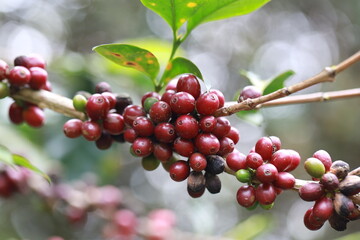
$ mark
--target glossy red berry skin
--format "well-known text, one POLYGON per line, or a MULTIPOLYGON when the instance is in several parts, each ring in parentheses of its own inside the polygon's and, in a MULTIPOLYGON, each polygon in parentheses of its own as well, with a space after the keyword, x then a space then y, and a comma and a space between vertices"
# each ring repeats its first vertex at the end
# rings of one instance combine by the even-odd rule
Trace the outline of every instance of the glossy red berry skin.
POLYGON ((9 83, 14 86, 23 86, 29 83, 31 78, 31 74, 29 70, 27 68, 20 66, 16 66, 12 69, 11 69, 8 77, 9 83))
POLYGON ((36 90, 41 89, 45 86, 48 78, 48 74, 47 71, 42 68, 38 67, 33 67, 29 69, 31 74, 31 79, 30 77, 29 85, 31 88, 36 90))
POLYGON ((286 149, 281 149, 272 154, 271 158, 269 162, 275 166, 278 170, 279 171, 283 171, 288 168, 291 164, 292 160, 292 153, 290 150, 286 149))
POLYGON ((4 61, 0 59, 0 81, 1 81, 6 78, 7 78, 7 77, 9 73, 9 68, 8 64, 4 61))
POLYGON ((195 147, 192 141, 187 139, 184 139, 180 137, 176 138, 173 144, 174 151, 181 155, 182 156, 186 157, 190 157, 192 153, 196 152, 195 151, 195 147))
POLYGON ((109 92, 104 92, 100 94, 108 100, 110 109, 114 109, 116 105, 116 97, 113 93, 109 92))
POLYGON ((76 138, 81 136, 82 134, 82 121, 78 119, 69 119, 63 126, 63 131, 66 137, 67 136, 69 138, 76 138))
POLYGON ((137 135, 134 129, 132 128, 128 128, 130 129, 126 129, 124 132, 124 139, 126 142, 133 143, 138 136, 137 135))
POLYGON ((154 148, 153 153, 156 158, 160 161, 162 162, 166 162, 169 161, 173 154, 172 148, 167 144, 163 143, 156 143, 155 145, 154 143, 154 148))
POLYGON ((303 219, 304 224, 308 229, 313 231, 318 230, 323 226, 323 223, 317 223, 312 219, 313 209, 314 208, 311 208, 306 211, 306 212, 303 219))
POLYGON ((220 147, 220 143, 217 137, 212 134, 208 133, 201 133, 203 134, 198 134, 196 138, 195 139, 195 145, 199 152, 205 155, 211 155, 215 154, 219 151, 220 147))
POLYGON ((153 151, 153 145, 152 141, 149 138, 139 137, 133 142, 132 147, 132 149, 136 156, 141 157, 145 157, 150 155, 153 151))
POLYGON ((115 113, 108 113, 104 119, 103 122, 103 128, 108 132, 113 135, 117 135, 119 134, 124 130, 125 124, 124 120, 122 115, 115 113))
POLYGON ((125 123, 131 126, 132 126, 133 121, 138 117, 141 116, 146 116, 146 113, 142 107, 137 105, 128 105, 124 110, 123 115, 122 113, 125 123))
POLYGON ((226 162, 229 168, 236 172, 238 170, 247 168, 246 157, 247 156, 235 149, 234 151, 226 156, 226 162))
POLYGON ((161 96, 156 92, 148 92, 144 94, 141 99, 141 103, 144 108, 144 106, 145 100, 150 97, 156 98, 156 99, 160 100, 161 98, 161 96))
POLYGON ((196 76, 192 74, 185 74, 180 76, 177 82, 176 88, 177 92, 186 92, 190 94, 196 99, 200 96, 201 92, 201 87, 199 82, 196 76))
POLYGON ((193 117, 189 115, 182 115, 178 117, 175 122, 175 129, 177 133, 177 135, 183 138, 187 139, 191 139, 197 136, 199 131, 198 123, 196 119, 193 117))
POLYGON ((285 190, 288 189, 292 189, 295 185, 295 178, 291 173, 285 172, 279 172, 277 177, 273 184, 274 184, 274 186, 285 190))
POLYGON ((329 154, 329 153, 324 150, 320 150, 316 151, 313 155, 313 157, 318 159, 323 163, 325 167, 325 171, 327 172, 329 171, 332 164, 332 160, 330 155, 329 154))
POLYGON ((179 115, 186 114, 193 112, 195 108, 195 98, 190 94, 186 92, 177 92, 171 97, 170 104, 171 108, 174 113, 179 115))
POLYGON ((333 213, 334 208, 332 199, 327 197, 320 198, 322 199, 317 200, 313 208, 313 217, 318 220, 321 221, 325 221, 329 219, 333 213))
POLYGON ((219 108, 223 107, 225 103, 225 99, 224 95, 220 90, 216 89, 212 89, 208 91, 211 93, 212 93, 216 94, 219 100, 219 108))
POLYGON ((301 187, 300 186, 299 193, 300 198, 304 200, 305 201, 315 201, 321 198, 325 193, 323 186, 316 182, 309 182, 311 183, 307 183, 301 187))
POLYGON ((240 205, 247 208, 253 206, 255 203, 256 202, 255 189, 253 186, 247 185, 243 185, 245 186, 242 186, 238 189, 236 197, 239 204, 240 205))
POLYGON ((29 126, 37 128, 43 126, 43 125, 45 121, 45 116, 44 111, 40 108, 36 106, 30 106, 24 110, 23 113, 23 118, 24 120, 29 126))
POLYGON ((264 161, 263 160, 260 154, 256 153, 257 152, 252 152, 247 155, 246 160, 247 167, 254 169, 256 169, 262 165, 264 161))
POLYGON ((219 101, 218 96, 214 93, 208 92, 204 92, 206 93, 201 94, 197 100, 196 103, 196 109, 199 114, 202 115, 206 116, 207 115, 212 115, 219 107, 219 101))
POLYGON ((203 133, 209 133, 213 131, 216 125, 217 119, 216 121, 216 117, 212 116, 205 116, 201 118, 199 122, 199 127, 203 133))
POLYGON ((173 79, 171 80, 167 83, 165 90, 167 91, 170 90, 176 91, 176 88, 178 79, 173 79))
POLYGON ((234 144, 237 144, 240 139, 240 134, 238 130, 234 127, 231 126, 229 133, 226 135, 224 136, 227 137, 233 140, 234 144))
POLYGON ((177 137, 174 125, 173 125, 169 123, 160 123, 155 127, 154 134, 156 138, 159 142, 168 143, 172 143, 175 139, 177 137))
POLYGON ((224 137, 219 140, 220 144, 220 148, 217 154, 223 156, 225 156, 230 153, 234 150, 235 145, 232 139, 231 139, 227 137, 224 137))
POLYGON ((24 111, 23 107, 22 107, 15 102, 14 102, 10 105, 9 110, 9 117, 10 121, 14 124, 19 124, 23 123, 24 120, 23 115, 23 111, 24 111))
POLYGON ((206 158, 203 154, 199 153, 193 153, 189 158, 189 163, 190 167, 195 171, 199 171, 198 172, 202 171, 206 168, 207 164, 207 162, 206 158))
POLYGON ((190 168, 187 162, 183 160, 180 160, 175 162, 171 165, 169 170, 170 176, 173 180, 179 182, 183 181, 189 176, 190 172, 190 168))
POLYGON ((169 104, 170 106, 171 97, 177 92, 174 90, 168 90, 166 91, 165 91, 161 97, 161 99, 160 100, 165 102, 169 104))
POLYGON ((264 161, 270 160, 272 155, 274 151, 273 143, 269 137, 262 137, 256 142, 255 147, 255 151, 261 155, 264 161))
POLYGON ((276 191, 273 185, 269 183, 262 183, 256 188, 255 193, 256 199, 260 204, 267 205, 271 204, 275 201, 276 197, 276 191))
POLYGON ((295 170, 299 165, 301 161, 301 157, 300 157, 299 153, 293 150, 289 150, 291 153, 292 158, 291 159, 291 164, 284 170, 288 172, 295 170))
POLYGON ((278 175, 278 171, 276 167, 272 164, 271 163, 267 163, 260 166, 256 169, 256 178, 263 183, 270 183, 276 180, 276 179, 278 175))
POLYGON ((108 113, 110 109, 110 105, 108 100, 103 96, 101 94, 97 94, 97 93, 90 96, 86 104, 86 112, 88 116, 89 116, 91 120, 96 121, 100 119, 104 119, 108 113))
POLYGON ((240 102, 250 98, 250 99, 259 97, 263 94, 262 93, 259 89, 252 85, 248 85, 250 86, 245 86, 241 92, 239 97, 238 102, 240 102))
POLYGON ((15 58, 14 63, 15 66, 23 66, 29 69, 33 67, 39 67, 45 69, 46 65, 45 60, 39 56, 37 55, 31 55, 27 56, 20 56, 15 58))
POLYGON ((216 125, 212 132, 216 137, 221 138, 225 136, 230 132, 231 128, 231 126, 229 120, 224 117, 219 117, 215 120, 217 120, 216 125))
POLYGON ((102 131, 101 132, 101 127, 97 122, 91 121, 90 120, 88 121, 83 122, 82 127, 82 134, 85 139, 89 141, 95 141, 100 138, 102 131))
POLYGON ((138 136, 144 137, 148 137, 152 135, 154 132, 154 128, 155 128, 153 124, 149 118, 142 116, 138 116, 133 122, 132 126, 138 136))
POLYGON ((151 107, 149 111, 149 115, 151 119, 154 123, 168 122, 171 117, 172 113, 171 108, 169 104, 163 101, 157 101, 159 102, 155 102, 151 107))

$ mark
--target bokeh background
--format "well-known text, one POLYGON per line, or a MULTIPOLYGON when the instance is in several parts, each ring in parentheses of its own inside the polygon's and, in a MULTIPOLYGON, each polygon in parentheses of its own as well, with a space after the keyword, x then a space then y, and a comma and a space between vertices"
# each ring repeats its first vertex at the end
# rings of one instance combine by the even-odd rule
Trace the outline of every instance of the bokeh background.
MULTIPOLYGON (((115 144, 110 150, 102 151, 83 139, 66 139, 62 132, 62 125, 68 118, 46 109, 47 124, 41 129, 31 129, 26 126, 14 126, 9 123, 7 111, 10 100, 1 100, 0 105, 0 143, 13 151, 24 155, 44 171, 56 173, 65 181, 73 182, 88 178, 100 185, 112 184, 124 190, 132 201, 134 210, 141 215, 155 208, 170 208, 177 214, 177 228, 183 231, 210 236, 224 236, 230 231, 235 232, 239 238, 254 235, 254 239, 334 239, 360 230, 358 222, 349 223, 347 232, 336 232, 326 224, 321 230, 314 232, 306 230, 302 223, 303 215, 312 204, 299 200, 296 192, 285 192, 278 197, 271 212, 260 209, 250 212, 237 205, 235 194, 240 185, 234 177, 222 174, 222 191, 216 195, 206 193, 199 199, 191 199, 186 192, 186 183, 174 183, 161 166, 153 172, 146 172, 141 167, 140 161, 129 155, 129 144, 115 144)), ((114 92, 129 94, 137 105, 143 93, 152 89, 149 81, 134 72, 117 67, 92 51, 93 46, 106 43, 130 43, 152 50, 164 65, 170 53, 172 33, 167 25, 159 16, 145 8, 140 1, 118 0, 25 0, 0 0, 0 58, 11 63, 16 56, 37 53, 46 59, 53 91, 71 98, 78 90, 93 91, 95 84, 101 81, 108 81, 112 86, 114 92)), ((254 72, 262 79, 269 79, 286 70, 294 70, 296 74, 286 82, 286 86, 301 81, 319 72, 325 67, 339 62, 360 49, 360 2, 356 0, 340 1, 332 0, 298 1, 274 0, 261 9, 248 15, 205 24, 194 30, 179 52, 195 63, 200 69, 206 82, 224 93, 227 100, 231 101, 238 90, 250 83, 240 73, 241 69, 254 72)), ((360 98, 345 100, 267 108, 262 110, 263 121, 261 125, 255 125, 232 116, 228 119, 240 130, 241 139, 237 146, 238 150, 246 154, 260 137, 266 135, 275 135, 281 138, 284 147, 298 151, 304 160, 319 149, 326 149, 334 160, 340 159, 348 162, 352 168, 359 166, 360 147, 359 112, 360 98)), ((0 200, 0 239, 43 239, 45 233, 51 234, 52 224, 36 206, 35 202, 19 196, 11 200, 0 200)), ((360 65, 357 64, 339 75, 334 83, 324 83, 305 90, 300 93, 338 90, 359 87, 360 65)), ((69 234, 69 239, 102 239, 100 230, 86 225, 69 234)), ((297 178, 309 179, 301 165, 294 173, 297 178)))

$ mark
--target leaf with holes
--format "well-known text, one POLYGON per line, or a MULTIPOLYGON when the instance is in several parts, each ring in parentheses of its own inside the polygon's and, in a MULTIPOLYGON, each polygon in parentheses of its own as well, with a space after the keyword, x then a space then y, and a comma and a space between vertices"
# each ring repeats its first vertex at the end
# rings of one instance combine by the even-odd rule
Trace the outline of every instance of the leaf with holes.
POLYGON ((256 10, 271 0, 141 0, 144 6, 145 6, 158 14, 170 25, 175 33, 183 24, 187 22, 187 33, 191 32, 196 26, 206 22, 224 19, 247 14, 256 10))
POLYGON ((147 75, 153 80, 155 79, 158 73, 160 68, 159 63, 156 57, 152 53, 147 50, 132 45, 122 44, 106 44, 104 45, 100 45, 93 48, 93 50, 108 59, 116 63, 121 66, 135 69, 147 75))
POLYGON ((269 80, 267 80, 267 84, 263 91, 263 95, 265 95, 273 92, 284 87, 284 83, 287 79, 295 74, 295 72, 291 70, 289 70, 280 74, 274 78, 269 80))
POLYGON ((2 162, 8 165, 13 165, 14 163, 13 159, 12 154, 5 146, 1 145, 0 146, 0 162, 2 162))
POLYGON ((44 178, 50 183, 51 183, 51 180, 49 176, 39 169, 33 165, 31 163, 29 160, 22 156, 21 155, 13 154, 12 156, 13 162, 17 165, 24 167, 40 175, 44 178))
POLYGON ((160 84, 163 86, 167 84, 171 79, 181 74, 188 73, 193 74, 202 80, 202 75, 200 71, 196 65, 192 62, 185 58, 180 57, 173 59, 167 66, 160 84))

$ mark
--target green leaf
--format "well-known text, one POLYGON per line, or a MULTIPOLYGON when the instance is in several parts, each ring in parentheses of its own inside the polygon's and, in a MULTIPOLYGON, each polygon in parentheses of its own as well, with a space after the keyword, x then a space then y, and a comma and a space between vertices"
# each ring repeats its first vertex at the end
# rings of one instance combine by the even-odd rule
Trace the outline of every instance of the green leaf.
POLYGON ((240 223, 224 235, 227 237, 234 239, 248 240, 253 239, 257 236, 264 233, 266 231, 271 227, 271 219, 267 216, 263 214, 257 214, 251 216, 242 222, 240 223))
POLYGON ((263 91, 263 95, 265 95, 275 91, 284 87, 284 83, 287 79, 295 74, 295 72, 291 70, 289 70, 287 71, 282 73, 272 79, 267 81, 267 84, 263 91))
POLYGON ((167 66, 164 73, 164 74, 162 78, 161 85, 162 86, 166 85, 171 79, 181 74, 188 73, 189 73, 193 74, 202 80, 202 75, 200 71, 196 65, 192 62, 185 58, 180 57, 173 59, 167 66))
POLYGON ((135 46, 124 44, 103 44, 105 45, 100 45, 93 48, 93 50, 108 59, 116 63, 121 66, 130 68, 135 69, 147 75, 153 80, 155 79, 158 73, 160 68, 159 63, 156 57, 152 53, 147 50, 135 46))
POLYGON ((5 146, 1 145, 0 146, 0 162, 2 162, 9 165, 13 165, 14 163, 13 159, 12 154, 5 146))
POLYGON ((175 33, 183 24, 187 22, 187 33, 189 33, 197 26, 203 23, 247 14, 259 8, 271 0, 190 0, 186 1, 182 0, 141 0, 144 6, 150 9, 158 14, 170 25, 175 33))
POLYGON ((13 162, 17 165, 21 166, 33 171, 34 172, 40 175, 44 178, 50 183, 51 183, 51 180, 49 176, 39 169, 33 165, 32 166, 31 162, 22 156, 21 155, 13 154, 12 156, 13 162))
POLYGON ((252 85, 256 87, 262 91, 265 87, 266 84, 264 80, 260 79, 260 77, 254 73, 250 71, 242 70, 240 70, 240 74, 248 79, 248 80, 252 85))

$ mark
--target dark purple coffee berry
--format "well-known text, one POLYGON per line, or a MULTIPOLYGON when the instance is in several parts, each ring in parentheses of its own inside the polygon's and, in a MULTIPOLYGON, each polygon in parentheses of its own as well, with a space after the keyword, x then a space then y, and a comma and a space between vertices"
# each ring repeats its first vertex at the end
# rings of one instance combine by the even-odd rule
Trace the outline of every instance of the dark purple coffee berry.
POLYGON ((105 150, 110 148, 112 144, 113 140, 110 134, 106 132, 103 131, 100 137, 95 142, 97 148, 101 150, 105 150))
POLYGON ((189 115, 180 115, 176 120, 175 125, 175 129, 178 135, 179 136, 186 139, 191 139, 197 136, 199 131, 198 123, 195 118, 189 115))
POLYGON ((207 165, 205 171, 212 174, 219 174, 223 172, 225 168, 225 161, 221 156, 217 155, 208 155, 207 157, 206 155, 207 165))
POLYGON ((219 193, 221 190, 221 182, 220 178, 216 175, 206 172, 205 176, 206 182, 205 187, 206 185, 206 188, 210 193, 215 194, 219 193))
POLYGON ((114 108, 115 108, 117 113, 122 114, 123 114, 124 110, 127 106, 132 105, 132 99, 128 96, 116 96, 116 103, 114 108))
POLYGON ((76 138, 81 136, 82 134, 82 121, 78 119, 69 119, 63 126, 63 131, 66 137, 67 136, 69 138, 76 138))

